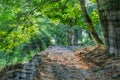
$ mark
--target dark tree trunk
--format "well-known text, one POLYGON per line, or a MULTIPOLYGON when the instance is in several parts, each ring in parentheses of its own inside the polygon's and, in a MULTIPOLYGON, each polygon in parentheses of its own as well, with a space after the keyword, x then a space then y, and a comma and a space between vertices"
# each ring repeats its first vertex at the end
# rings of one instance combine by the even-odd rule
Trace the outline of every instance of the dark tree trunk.
POLYGON ((69 21, 68 32, 68 46, 72 46, 72 36, 73 34, 72 29, 73 23, 72 22, 72 18, 69 18, 68 21, 69 21))
POLYGON ((108 22, 109 36, 109 42, 110 46, 109 51, 110 54, 120 55, 120 6, 119 8, 120 4, 120 1, 116 0, 107 0, 107 16, 108 22))
POLYGON ((101 0, 96 0, 98 8, 99 16, 99 17, 102 27, 104 37, 106 48, 108 51, 109 49, 109 40, 108 27, 107 19, 107 15, 104 14, 105 10, 106 10, 103 6, 105 5, 99 1, 103 1, 101 0))
POLYGON ((70 32, 68 30, 68 46, 71 46, 72 44, 72 36, 70 32))
POLYGON ((101 24, 102 24, 103 28, 104 35, 108 35, 106 36, 104 36, 107 44, 105 45, 108 46, 108 50, 110 54, 119 55, 120 55, 120 9, 119 4, 120 6, 120 1, 116 0, 102 0, 100 1, 96 0, 98 4, 99 11, 101 24), (101 13, 100 9, 103 8, 104 8, 104 11, 101 13), (99 5, 103 4, 103 6, 99 6, 99 5), (104 17, 102 14, 102 13, 105 15, 104 17), (106 19, 104 22, 104 18, 106 19), (107 25, 107 26, 105 25, 106 23, 107 25), (104 32, 105 31, 107 32, 104 32))
POLYGON ((74 45, 77 45, 78 43, 78 30, 76 29, 74 29, 74 42, 73 40, 74 45))
POLYGON ((68 26, 67 36, 68 40, 68 46, 72 46, 72 36, 71 27, 73 26, 68 26))
POLYGON ((100 39, 96 31, 90 18, 86 10, 85 5, 85 0, 80 0, 81 9, 85 18, 85 19, 87 23, 90 28, 90 33, 94 41, 98 44, 103 44, 102 40, 100 39))

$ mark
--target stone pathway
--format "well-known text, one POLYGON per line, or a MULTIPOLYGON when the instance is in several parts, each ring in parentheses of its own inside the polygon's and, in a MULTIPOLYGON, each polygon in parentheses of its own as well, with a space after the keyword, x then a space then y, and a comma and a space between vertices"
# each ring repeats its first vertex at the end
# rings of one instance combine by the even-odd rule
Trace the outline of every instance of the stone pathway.
POLYGON ((36 68, 40 65, 40 62, 42 58, 40 58, 42 57, 37 55, 33 57, 29 62, 25 63, 24 64, 22 69, 17 69, 10 71, 7 72, 5 76, 4 74, 4 77, 1 79, 0 80, 34 80, 36 78, 37 74, 36 68))
POLYGON ((46 51, 41 52, 33 57, 29 62, 25 63, 22 69, 18 69, 17 71, 17 69, 10 71, 7 72, 5 76, 1 79, 0 80, 86 80, 86 76, 88 76, 88 72, 85 70, 89 68, 87 64, 84 62, 80 62, 80 59, 78 59, 74 56, 73 51, 73 46, 72 48, 70 47, 54 46, 50 46, 50 47, 45 50, 46 51))
MULTIPOLYGON (((13 69, 6 72, 6 73, 0 80, 120 80, 120 79, 117 78, 117 79, 105 76, 106 72, 107 71, 102 72, 101 70, 97 72, 94 73, 90 70, 94 68, 92 64, 86 62, 79 56, 73 51, 76 47, 69 47, 55 46, 51 46, 44 51, 39 53, 32 58, 29 62, 25 63, 21 69, 17 69, 13 70, 13 69)), ((116 76, 119 76, 119 67, 117 73, 118 75, 116 76)))
POLYGON ((89 69, 88 71, 89 67, 88 64, 83 61, 79 58, 77 58, 71 48, 59 47, 51 47, 49 48, 45 51, 47 53, 44 53, 46 57, 45 56, 43 60, 42 58, 41 65, 42 66, 39 66, 38 70, 39 74, 38 79, 35 80, 87 80, 88 77, 89 79, 89 69))

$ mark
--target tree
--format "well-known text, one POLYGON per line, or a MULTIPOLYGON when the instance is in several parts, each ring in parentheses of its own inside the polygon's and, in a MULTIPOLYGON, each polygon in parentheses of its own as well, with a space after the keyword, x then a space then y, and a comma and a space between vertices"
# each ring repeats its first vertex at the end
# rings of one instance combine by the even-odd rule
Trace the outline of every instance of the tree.
POLYGON ((106 13, 104 13, 106 9, 104 8, 106 7, 101 7, 105 5, 102 3, 100 3, 100 0, 96 0, 99 14, 100 21, 102 26, 103 34, 104 35, 105 43, 107 51, 109 50, 109 41, 107 40, 109 40, 108 27, 107 19, 107 15, 104 14, 106 13))
POLYGON ((37 13, 35 13, 36 10, 43 5, 47 3, 47 0, 41 1, 35 1, 31 0, 33 1, 19 0, 20 1, 12 0, 14 1, 9 0, 7 1, 1 0, 0 3, 1 7, 0 5, 0 52, 5 51, 11 51, 12 49, 13 48, 18 46, 23 43, 29 43, 31 38, 35 36, 36 33, 37 35, 39 31, 38 30, 38 26, 36 22, 37 13))
POLYGON ((96 31, 95 30, 94 26, 91 19, 90 18, 86 10, 85 5, 85 0, 80 0, 81 9, 85 18, 86 21, 89 27, 90 32, 94 41, 98 44, 103 44, 102 40, 100 39, 96 31))
POLYGON ((73 0, 61 0, 57 2, 53 2, 55 3, 51 2, 51 5, 50 3, 45 5, 44 6, 41 11, 44 16, 47 17, 54 22, 58 23, 57 22, 62 24, 67 25, 65 26, 69 29, 66 30, 67 36, 66 36, 68 39, 68 44, 69 46, 74 44, 73 41, 73 32, 74 34, 73 30, 75 25, 78 25, 79 18, 81 17, 80 13, 81 11, 79 7, 79 6, 78 2, 77 2, 73 0))
POLYGON ((120 6, 120 1, 116 0, 96 0, 96 1, 98 5, 99 14, 101 23, 103 28, 104 36, 106 44, 106 47, 109 53, 112 54, 116 55, 120 55, 120 9, 119 4, 120 6))

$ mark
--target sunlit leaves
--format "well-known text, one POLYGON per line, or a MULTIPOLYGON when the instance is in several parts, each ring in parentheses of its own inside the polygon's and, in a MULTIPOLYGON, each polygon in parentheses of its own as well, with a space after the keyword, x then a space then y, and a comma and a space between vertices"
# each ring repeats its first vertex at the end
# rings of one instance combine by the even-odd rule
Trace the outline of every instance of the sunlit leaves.
POLYGON ((94 24, 97 24, 95 23, 99 22, 99 18, 97 9, 93 9, 95 10, 92 12, 91 20, 92 19, 94 24))
POLYGON ((50 19, 55 20, 54 22, 59 22, 59 21, 64 24, 68 24, 69 23, 68 20, 70 18, 76 19, 76 15, 78 19, 79 16, 81 11, 80 10, 79 6, 78 1, 66 0, 61 0, 58 2, 44 5, 43 9, 42 10, 42 14, 50 19))
POLYGON ((0 25, 0 51, 4 51, 4 50, 8 51, 13 50, 11 49, 21 44, 22 43, 28 43, 31 37, 36 36, 34 35, 38 33, 38 29, 36 25, 35 26, 35 22, 34 18, 31 18, 34 16, 28 15, 29 16, 25 15, 26 14, 24 13, 29 14, 25 12, 31 11, 31 10, 35 7, 31 5, 34 5, 30 3, 23 0, 18 0, 20 1, 14 0, 15 1, 8 0, 7 2, 3 1, 1 1, 0 6, 1 10, 0 11, 0 22, 1 20, 0 25), (33 20, 33 24, 32 22, 33 20))
POLYGON ((97 0, 89 0, 93 3, 97 0))
MULTIPOLYGON (((68 29, 68 27, 62 25, 62 26, 60 25, 60 27, 56 26, 58 24, 61 23, 59 24, 70 25, 72 22, 72 26, 78 26, 86 28, 84 29, 89 29, 89 27, 87 26, 83 17, 82 14, 80 7, 79 0, 69 0, 67 3, 67 0, 59 0, 61 1, 50 0, 12 0, 14 1, 10 0, 4 2, 3 0, 2 0, 0 6, 0 28, 0 33, 1 39, 0 45, 2 45, 0 48, 0 50, 4 48, 4 50, 11 49, 16 46, 22 43, 28 43, 31 39, 32 38, 36 39, 41 40, 41 44, 46 39, 48 39, 49 42, 51 37, 52 38, 59 35, 60 36, 59 41, 61 39, 61 42, 63 37, 63 36, 67 35, 62 31, 64 31, 68 29), (52 23, 56 24, 56 25, 52 25, 50 24, 52 23), (72 19, 71 21, 70 23, 70 19, 72 19), (36 36, 37 38, 33 38, 36 36), (38 39, 39 36, 40 39, 38 39), (49 26, 49 30, 48 28, 49 26), (61 35, 62 33, 63 35, 61 35), (56 35, 55 34, 56 32, 56 35), (50 38, 47 38, 48 37, 50 38)), ((98 20, 98 15, 94 5, 90 5, 92 6, 87 6, 85 7, 89 8, 88 13, 89 13, 92 20, 94 20, 93 21, 95 25, 98 20)), ((74 30, 73 28, 72 30, 74 30)), ((57 38, 58 39, 58 36, 57 38)))

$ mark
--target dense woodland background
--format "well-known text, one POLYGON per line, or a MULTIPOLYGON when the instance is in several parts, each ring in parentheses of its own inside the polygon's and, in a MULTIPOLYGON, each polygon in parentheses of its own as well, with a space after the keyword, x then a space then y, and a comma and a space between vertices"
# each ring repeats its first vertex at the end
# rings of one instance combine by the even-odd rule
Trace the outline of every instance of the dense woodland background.
POLYGON ((72 46, 77 46, 98 45, 102 45, 106 46, 106 50, 109 55, 119 56, 120 54, 120 1, 118 0, 65 0, 0 0, 0 69, 6 66, 7 65, 13 64, 20 63, 27 61, 33 56, 37 53, 45 49, 49 46, 51 45, 72 46))

